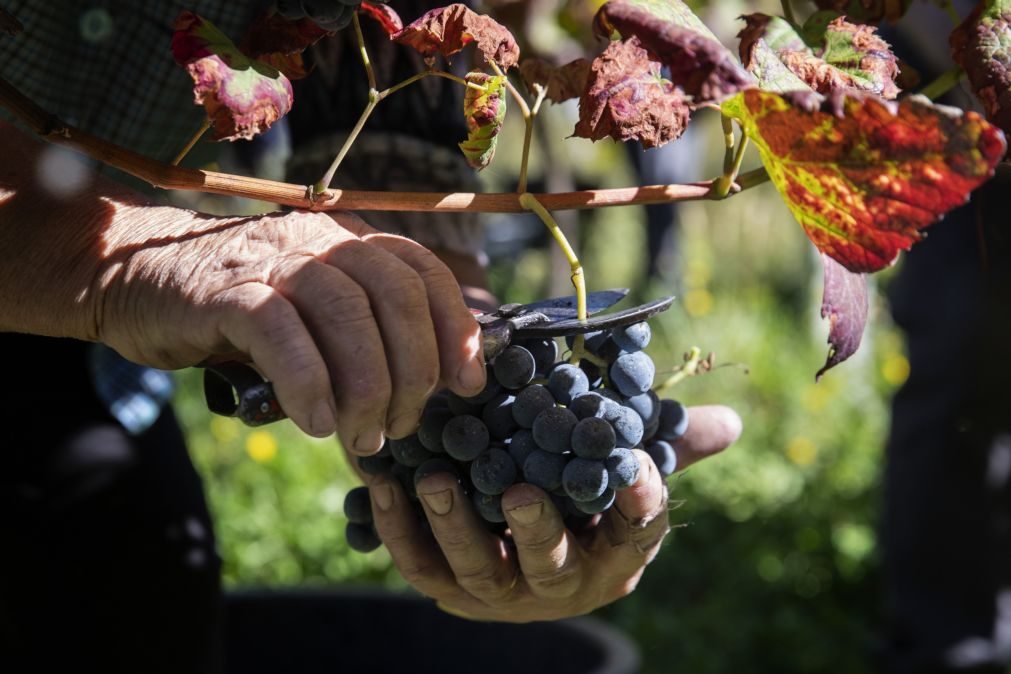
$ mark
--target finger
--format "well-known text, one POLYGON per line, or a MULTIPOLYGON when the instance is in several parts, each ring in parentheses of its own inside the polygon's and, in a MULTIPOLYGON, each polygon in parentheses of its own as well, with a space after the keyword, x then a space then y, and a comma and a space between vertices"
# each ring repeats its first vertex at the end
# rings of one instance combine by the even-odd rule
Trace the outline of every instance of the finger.
POLYGON ((390 376, 387 367, 387 358, 369 299, 359 285, 340 270, 312 258, 304 258, 277 268, 272 274, 271 283, 297 308, 302 320, 307 324, 328 366, 336 404, 337 430, 343 445, 355 454, 366 455, 378 452, 383 443, 383 431, 391 394, 390 376))
POLYGON ((480 327, 466 305, 462 291, 451 271, 438 257, 419 244, 406 238, 387 234, 373 234, 363 237, 368 241, 392 253, 414 269, 425 285, 439 350, 441 379, 452 390, 462 396, 476 395, 484 387, 486 371, 484 362, 480 327))
POLYGON ((370 480, 369 490, 372 505, 374 526, 387 549, 394 564, 408 583, 424 594, 444 601, 458 599, 457 595, 461 594, 452 571, 431 535, 422 528, 421 523, 405 492, 398 482, 389 475, 377 475, 370 480))
POLYGON ((720 452, 740 437, 743 426, 739 415, 731 408, 719 405, 688 407, 689 421, 687 431, 674 445, 677 458, 677 470, 682 470, 696 462, 720 452))
POLYGON ((446 473, 439 473, 427 477, 419 482, 417 489, 434 535, 460 587, 479 600, 492 603, 504 600, 514 591, 518 577, 518 568, 509 556, 502 539, 488 532, 485 523, 479 519, 455 477, 446 473))
POLYGON ((583 583, 584 569, 577 542, 565 526, 562 517, 545 492, 529 484, 519 484, 512 487, 503 495, 503 510, 511 529, 524 579, 533 594, 548 599, 560 599, 569 597, 578 592, 583 583))
POLYGON ((413 269, 391 253, 370 243, 353 241, 342 244, 327 255, 326 262, 343 271, 362 287, 368 297, 384 344, 391 385, 391 394, 384 424, 390 437, 404 437, 416 430, 425 401, 440 379, 437 341, 424 282, 413 269))
MULTIPOLYGON (((620 577, 624 577, 651 561, 669 529, 667 514, 667 488, 661 475, 647 453, 638 450, 633 450, 641 466, 637 481, 626 489, 617 492, 614 505, 602 518, 598 536, 602 536, 610 548, 607 558, 608 571, 620 577)), ((603 545, 604 540, 598 540, 596 545, 603 545)))
POLYGON ((260 370, 272 383, 280 405, 299 428, 311 435, 324 437, 333 433, 336 425, 336 407, 325 362, 293 305, 271 287, 257 283, 248 283, 233 287, 219 298, 226 308, 217 329, 227 342, 250 357, 260 370))

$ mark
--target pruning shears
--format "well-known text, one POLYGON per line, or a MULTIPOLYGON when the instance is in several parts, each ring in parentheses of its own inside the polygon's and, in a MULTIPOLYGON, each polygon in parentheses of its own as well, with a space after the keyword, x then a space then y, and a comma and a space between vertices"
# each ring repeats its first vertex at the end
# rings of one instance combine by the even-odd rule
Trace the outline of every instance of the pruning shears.
MULTIPOLYGON (((641 322, 669 308, 674 298, 668 297, 617 312, 600 314, 621 301, 628 293, 628 289, 610 289, 587 294, 587 314, 592 317, 582 321, 577 318, 577 301, 575 296, 547 299, 528 304, 507 304, 490 313, 474 312, 482 331, 484 359, 490 361, 507 348, 513 341, 537 338, 551 338, 582 334, 641 322)), ((204 391, 209 411, 220 415, 236 417, 249 426, 259 426, 286 418, 270 382, 265 380, 251 365, 234 361, 204 365, 204 391)))

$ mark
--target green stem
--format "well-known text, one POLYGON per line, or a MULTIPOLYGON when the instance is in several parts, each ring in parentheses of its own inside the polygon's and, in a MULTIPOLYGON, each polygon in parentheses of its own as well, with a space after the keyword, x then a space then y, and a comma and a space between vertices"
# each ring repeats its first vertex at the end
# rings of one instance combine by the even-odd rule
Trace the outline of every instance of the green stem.
POLYGON ((438 74, 433 71, 423 71, 412 76, 378 93, 378 100, 383 100, 395 92, 428 76, 434 75, 438 74))
POLYGON ((653 391, 660 395, 686 379, 710 371, 713 367, 714 357, 712 353, 702 359, 700 348, 693 346, 685 356, 683 364, 675 369, 673 373, 660 384, 654 387, 653 391))
POLYGON ((428 71, 427 74, 445 78, 463 85, 477 90, 483 92, 488 91, 485 86, 467 80, 451 73, 443 71, 436 71, 428 71))
POLYGON ((353 15, 353 24, 358 45, 360 56, 365 70, 367 74, 370 91, 378 89, 374 71, 368 54, 357 11, 353 15))
POLYGON ((781 4, 783 12, 784 17, 791 25, 795 27, 798 25, 796 20, 790 0, 781 0, 781 4))
POLYGON ((517 188, 517 192, 522 193, 526 192, 529 156, 534 126, 534 122, 548 89, 542 87, 539 90, 533 107, 524 115, 525 129, 518 183, 517 188))
POLYGON ((369 101, 361 116, 347 138, 335 159, 324 175, 313 187, 313 194, 319 195, 327 191, 339 166, 364 126, 365 123, 380 100, 378 92, 374 90, 370 90, 369 101))
POLYGON ((571 280, 575 289, 577 298, 577 318, 581 321, 585 321, 588 316, 585 277, 580 261, 555 219, 532 194, 525 192, 519 195, 520 205, 538 215, 546 226, 565 256, 570 266, 571 274, 571 280))
POLYGON ((729 117, 725 115, 721 115, 721 123, 724 135, 725 151, 723 170, 724 174, 730 173, 733 165, 734 155, 735 139, 733 127, 733 120, 729 117))
POLYGON ((713 189, 716 198, 723 198, 727 196, 734 185, 741 166, 746 149, 749 143, 749 138, 746 134, 742 134, 740 141, 737 146, 736 151, 730 164, 729 169, 725 168, 724 174, 722 175, 714 182, 713 189))
POLYGON ((171 165, 178 166, 184 158, 211 126, 211 122, 210 119, 206 119, 200 128, 181 150, 173 160, 171 165))
POLYGON ((933 101, 942 96, 957 85, 960 81, 964 71, 959 66, 943 73, 934 80, 921 89, 918 93, 933 101))
POLYGON ((767 171, 763 166, 739 175, 736 182, 742 192, 765 183, 769 181, 770 177, 767 171))

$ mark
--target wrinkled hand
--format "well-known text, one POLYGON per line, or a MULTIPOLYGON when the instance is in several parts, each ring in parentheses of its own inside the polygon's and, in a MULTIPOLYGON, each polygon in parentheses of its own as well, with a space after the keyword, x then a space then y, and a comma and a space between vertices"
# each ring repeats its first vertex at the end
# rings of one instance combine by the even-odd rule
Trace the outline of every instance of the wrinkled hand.
MULTIPOLYGON (((373 477, 370 486, 375 526, 403 577, 420 592, 438 600, 446 610, 464 617, 513 622, 555 619, 583 614, 631 593, 669 530, 666 485, 647 454, 636 451, 642 467, 637 483, 617 494, 615 504, 594 525, 578 533, 567 530, 547 493, 529 484, 514 485, 503 495, 502 504, 515 546, 487 530, 454 477, 445 473, 428 476, 416 486, 433 533, 424 532, 398 481, 387 474, 373 477)), ((720 451, 736 440, 741 431, 741 422, 735 411, 723 406, 689 407, 690 422, 687 434, 675 445, 680 469, 720 451)))
POLYGON ((156 236, 112 250, 100 280, 102 300, 97 319, 100 339, 135 361, 166 368, 194 365, 218 354, 246 354, 273 384, 281 406, 302 430, 321 437, 337 431, 344 446, 358 455, 379 451, 385 436, 403 437, 416 429, 426 397, 440 384, 466 396, 479 392, 485 381, 479 326, 465 306, 458 285, 449 270, 430 252, 410 239, 376 232, 354 215, 295 212, 241 220, 222 221, 209 218, 176 235, 159 228, 156 236))

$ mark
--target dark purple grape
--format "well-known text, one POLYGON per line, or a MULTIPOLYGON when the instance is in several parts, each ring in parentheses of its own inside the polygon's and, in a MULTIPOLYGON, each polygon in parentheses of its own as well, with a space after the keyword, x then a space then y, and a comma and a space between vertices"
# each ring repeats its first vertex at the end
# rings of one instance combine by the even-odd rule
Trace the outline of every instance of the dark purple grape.
POLYGON ((532 429, 535 441, 540 448, 558 454, 562 454, 570 449, 571 434, 578 420, 572 412, 565 408, 553 407, 545 410, 539 414, 535 421, 532 429))
POLYGON ((631 325, 614 328, 611 332, 611 338, 623 351, 630 352, 640 351, 646 348, 650 341, 651 335, 651 330, 647 322, 642 322, 631 325))
POLYGON ((580 419, 591 417, 605 418, 609 412, 612 414, 616 413, 617 403, 601 394, 601 390, 597 389, 580 395, 575 398, 568 408, 580 419))
POLYGON ((520 346, 510 346, 495 358, 493 365, 493 370, 498 381, 503 387, 513 390, 522 388, 532 380, 536 369, 534 357, 528 350, 520 346))
POLYGON ((358 552, 367 553, 376 549, 381 545, 381 541, 378 536, 374 528, 371 524, 365 524, 349 522, 344 533, 349 547, 358 552))
POLYGON ((515 402, 515 396, 505 392, 495 397, 484 406, 482 413, 482 419, 487 427, 491 437, 497 440, 504 440, 510 437, 517 428, 517 424, 514 418, 512 410, 515 402))
POLYGON ((352 489, 348 492, 343 503, 343 509, 345 516, 349 522, 361 524, 371 524, 373 519, 372 515, 371 502, 368 487, 361 486, 352 489))
POLYGON ((517 467, 509 453, 501 449, 491 448, 479 456, 470 464, 470 472, 471 480, 478 491, 491 495, 501 494, 516 481, 517 467))
POLYGON ((532 431, 528 429, 518 429, 509 441, 507 445, 507 450, 517 466, 521 469, 528 455, 538 449, 533 437, 532 431))
POLYGON ((445 425, 456 415, 447 407, 438 407, 433 409, 426 409, 423 414, 420 426, 417 432, 417 436, 421 444, 429 451, 440 453, 445 451, 442 442, 442 435, 445 425))
POLYGON ((618 447, 614 449, 604 462, 605 467, 608 473, 608 486, 615 490, 621 490, 635 483, 638 479, 640 468, 639 462, 634 453, 630 449, 618 447))
POLYGON ((575 501, 589 502, 601 496, 605 491, 608 485, 608 475, 603 462, 577 458, 572 458, 563 469, 562 484, 567 495, 575 501))
POLYGON ((556 406, 556 402, 549 390, 540 384, 533 384, 524 388, 517 393, 512 409, 512 414, 514 419, 521 428, 531 429, 536 418, 543 410, 556 406))
POLYGON ((501 523, 506 521, 501 505, 501 495, 491 495, 485 494, 479 491, 474 491, 471 496, 476 509, 481 517, 486 521, 492 523, 501 523))
POLYGON ((394 459, 399 463, 411 467, 416 467, 433 457, 433 454, 422 445, 416 434, 400 439, 394 439, 390 441, 390 446, 394 459))
POLYGON ((610 367, 609 373, 612 386, 624 396, 631 397, 644 393, 652 386, 655 374, 655 366, 652 360, 643 352, 639 351, 632 353, 624 353, 618 357, 610 367))
POLYGON ((548 388, 559 404, 569 405, 575 397, 589 390, 589 381, 585 373, 577 366, 567 363, 562 363, 552 370, 548 378, 548 388))
POLYGON ((447 423, 443 430, 442 443, 446 451, 451 457, 460 461, 471 461, 488 448, 490 441, 490 436, 487 428, 480 418, 469 415, 463 415, 454 418, 447 423))
POLYGON ((523 472, 525 481, 548 491, 558 489, 562 484, 562 477, 564 469, 569 460, 569 456, 545 451, 546 450, 538 449, 528 455, 523 465, 523 472))
POLYGON ((627 399, 624 404, 637 412, 642 419, 645 428, 655 423, 659 419, 660 411, 660 400, 654 391, 650 390, 649 391, 627 399))
POLYGON ((390 471, 394 463, 392 457, 385 457, 377 455, 364 456, 356 457, 357 463, 362 472, 371 475, 377 475, 390 471))
POLYGON ((604 418, 613 426, 616 436, 616 445, 622 447, 632 447, 638 444, 642 439, 644 431, 642 419, 636 412, 629 408, 618 404, 613 410, 606 413, 604 418))
POLYGON ((578 422, 573 430, 571 438, 571 445, 574 452, 578 457, 586 459, 601 460, 607 458, 615 447, 616 435, 613 427, 608 421, 595 417, 589 417, 578 422))
POLYGON ((535 362, 535 369, 537 374, 546 375, 554 364, 558 355, 558 349, 557 342, 551 338, 544 338, 542 339, 531 339, 520 342, 519 345, 525 348, 533 355, 535 362))
POLYGON ((661 401, 659 425, 656 435, 662 440, 673 442, 681 438, 688 429, 688 415, 685 406, 674 400, 665 399, 661 401))
POLYGON ((645 445, 645 451, 651 458, 662 476, 666 478, 676 470, 677 464, 677 458, 676 453, 673 447, 669 442, 663 440, 659 440, 645 445))
POLYGON ((413 481, 415 486, 422 480, 431 475, 438 473, 448 473, 459 478, 459 471, 456 465, 449 459, 442 457, 435 457, 426 461, 417 467, 413 477, 413 481))

